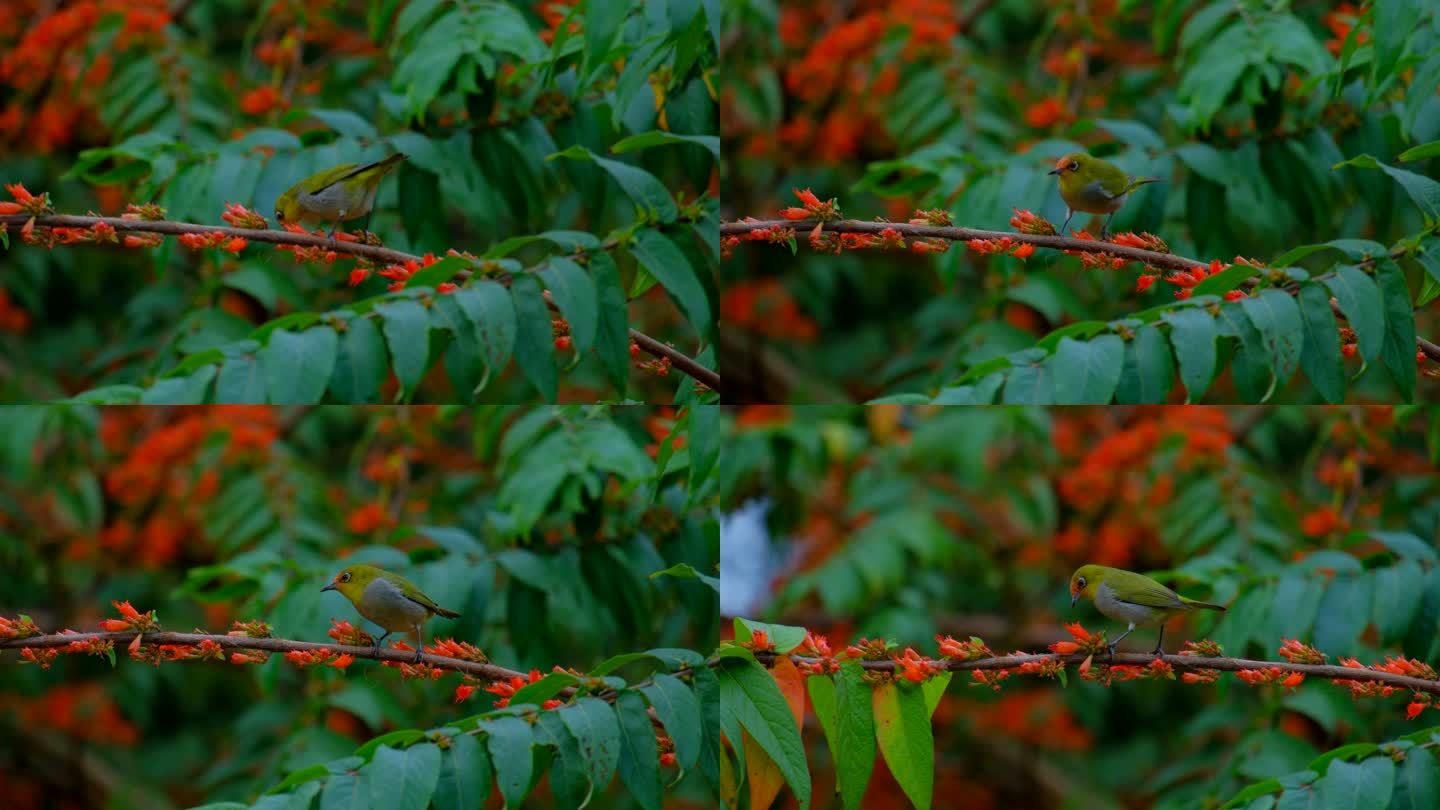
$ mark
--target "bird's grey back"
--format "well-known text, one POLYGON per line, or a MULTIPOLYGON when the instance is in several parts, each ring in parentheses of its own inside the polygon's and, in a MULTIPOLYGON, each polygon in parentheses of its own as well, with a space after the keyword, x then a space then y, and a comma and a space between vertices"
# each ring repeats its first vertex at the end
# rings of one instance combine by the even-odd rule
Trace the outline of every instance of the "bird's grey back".
POLYGON ((361 604, 369 606, 376 612, 382 612, 392 615, 400 614, 410 621, 417 624, 423 622, 427 615, 426 607, 410 599, 394 584, 383 577, 377 577, 366 586, 362 596, 361 604))

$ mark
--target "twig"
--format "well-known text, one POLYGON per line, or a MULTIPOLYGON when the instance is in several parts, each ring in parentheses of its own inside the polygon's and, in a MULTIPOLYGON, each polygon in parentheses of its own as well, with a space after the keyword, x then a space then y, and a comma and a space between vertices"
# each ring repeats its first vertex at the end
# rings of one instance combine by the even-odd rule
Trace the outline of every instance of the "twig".
MULTIPOLYGON (((249 229, 163 220, 128 219, 116 217, 61 215, 33 217, 35 226, 88 229, 98 223, 104 223, 119 231, 154 233, 170 235, 217 233, 261 243, 293 245, 321 248, 362 257, 385 264, 401 264, 421 261, 422 257, 380 246, 344 241, 332 242, 326 237, 280 230, 249 229)), ((672 365, 718 393, 723 390, 719 373, 706 368, 677 349, 631 328, 630 335, 641 349, 654 356, 668 358, 672 365)), ((23 225, 32 218, 24 214, 0 216, 0 224, 23 225)), ((456 273, 456 278, 467 279, 473 275, 468 269, 456 273)), ((508 285, 510 278, 507 274, 496 279, 508 285)))
MULTIPOLYGON (((1376 670, 1325 664, 1299 664, 1286 661, 1268 661, 1226 657, 1208 657, 1171 654, 1160 655, 1116 652, 1112 663, 1144 667, 1160 658, 1178 670, 1198 670, 1209 669, 1227 671, 1278 669, 1311 677, 1333 680, 1373 681, 1406 689, 1440 695, 1440 682, 1376 670)), ((928 660, 936 668, 951 671, 986 671, 1015 669, 1026 663, 1054 661, 1077 664, 1092 656, 1080 653, 1065 655, 1044 652, 1040 654, 1020 654, 967 661, 940 659, 928 660)), ((893 660, 859 661, 862 668, 872 671, 895 671, 900 666, 893 660)), ((795 664, 819 664, 825 659, 789 655, 795 664)), ((772 665, 777 654, 760 652, 754 655, 764 665, 772 665)), ((1095 655, 1094 663, 1112 664, 1109 656, 1095 655)))
MULTIPOLYGON (((113 641, 118 646, 129 643, 138 635, 143 635, 142 644, 194 646, 208 640, 228 649, 249 649, 270 652, 312 651, 326 649, 341 655, 405 663, 415 663, 415 652, 382 647, 378 652, 373 646, 354 646, 335 643, 319 643, 277 638, 262 638, 216 634, 161 632, 144 633, 126 632, 93 632, 69 634, 56 634, 0 640, 0 649, 64 647, 73 642, 97 639, 113 641)), ((490 681, 506 681, 514 677, 523 677, 523 673, 495 665, 421 653, 421 662, 438 668, 460 672, 490 681)))
MULTIPOLYGON (((956 226, 938 226, 882 221, 834 220, 822 223, 824 232, 877 234, 888 229, 909 237, 936 238, 958 241, 1007 239, 1017 243, 1027 243, 1054 250, 1105 253, 1163 269, 1185 271, 1207 268, 1207 263, 1174 254, 1161 253, 1099 240, 1087 240, 1070 237, 983 230, 956 226)), ((721 223, 720 236, 738 236, 772 228, 793 228, 798 234, 809 231, 822 224, 814 220, 749 220, 721 223)), ((1431 361, 1440 362, 1440 345, 1416 335, 1416 344, 1431 361)), ((1355 266, 1368 266, 1382 257, 1371 257, 1357 262, 1355 266)), ((1406 254, 1399 250, 1385 254, 1394 260, 1406 254)), ((1256 278, 1246 279, 1244 286, 1252 287, 1260 281, 1256 278)), ((1332 303, 1332 308, 1340 319, 1346 319, 1345 314, 1332 303)))

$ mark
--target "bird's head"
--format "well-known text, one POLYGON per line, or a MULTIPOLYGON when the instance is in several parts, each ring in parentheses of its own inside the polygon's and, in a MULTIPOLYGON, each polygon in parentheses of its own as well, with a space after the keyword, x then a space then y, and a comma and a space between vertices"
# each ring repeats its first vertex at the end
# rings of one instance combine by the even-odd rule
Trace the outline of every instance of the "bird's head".
POLYGON ((355 564, 347 567, 335 575, 332 580, 322 591, 336 590, 353 602, 359 599, 368 585, 376 578, 382 574, 381 570, 373 566, 360 564, 355 564))
POLYGON ((1071 607, 1074 607, 1082 597, 1093 599, 1098 585, 1104 580, 1107 570, 1104 566, 1094 565, 1085 565, 1076 570, 1070 580, 1071 607))
POLYGON ((303 212, 299 204, 298 195, 291 189, 282 195, 276 200, 275 217, 279 224, 293 223, 297 222, 302 218, 303 212))
POLYGON ((1074 152, 1061 157, 1054 165, 1048 174, 1061 176, 1063 180, 1066 174, 1081 174, 1091 167, 1094 159, 1089 154, 1082 152, 1074 152))

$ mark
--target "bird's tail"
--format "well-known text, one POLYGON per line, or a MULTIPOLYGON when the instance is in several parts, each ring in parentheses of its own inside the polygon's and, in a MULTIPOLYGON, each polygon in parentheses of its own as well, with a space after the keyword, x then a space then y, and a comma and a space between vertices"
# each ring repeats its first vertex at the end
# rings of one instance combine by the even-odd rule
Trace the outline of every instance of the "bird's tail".
POLYGON ((457 612, 449 610, 437 606, 433 609, 436 614, 446 618, 457 618, 461 615, 457 612))
POLYGON ((1142 176, 1144 177, 1132 177, 1127 193, 1143 185, 1151 183, 1160 182, 1162 178, 1156 177, 1142 176))
POLYGON ((1222 612, 1226 612, 1227 608, 1220 605, 1198 601, 1182 597, 1182 600, 1189 609, 1208 609, 1222 612))

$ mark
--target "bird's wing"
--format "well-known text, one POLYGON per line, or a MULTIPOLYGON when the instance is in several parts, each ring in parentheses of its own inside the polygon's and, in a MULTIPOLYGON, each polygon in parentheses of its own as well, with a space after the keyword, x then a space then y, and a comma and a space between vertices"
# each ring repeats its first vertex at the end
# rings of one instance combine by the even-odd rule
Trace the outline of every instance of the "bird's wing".
POLYGON ((1122 194, 1117 193, 1113 193, 1105 188, 1101 181, 1096 180, 1087 184, 1081 188, 1080 195, 1086 200, 1100 204, 1110 203, 1122 194))
POLYGON ((1117 597, 1118 601, 1153 608, 1184 608, 1185 604, 1175 592, 1157 583, 1150 582, 1143 584, 1127 583, 1130 587, 1126 597, 1122 598, 1117 597))
POLYGON ((342 164, 323 171, 309 177, 302 181, 303 192, 310 194, 317 194, 332 185, 352 175, 357 169, 357 164, 342 164))

